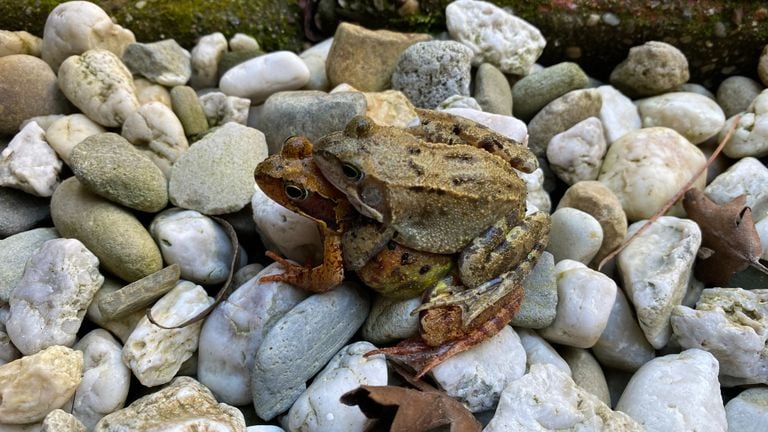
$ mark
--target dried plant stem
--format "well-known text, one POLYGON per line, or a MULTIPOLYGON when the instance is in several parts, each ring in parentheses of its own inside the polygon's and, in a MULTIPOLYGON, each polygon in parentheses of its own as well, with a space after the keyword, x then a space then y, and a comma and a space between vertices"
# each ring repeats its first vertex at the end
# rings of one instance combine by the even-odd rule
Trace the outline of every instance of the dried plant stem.
POLYGON ((656 213, 646 221, 644 225, 631 236, 623 241, 620 245, 601 260, 597 268, 598 271, 609 261, 615 257, 622 251, 637 237, 646 231, 655 221, 669 210, 685 193, 708 168, 715 160, 729 140, 740 120, 740 115, 735 117, 727 133, 724 138, 718 145, 704 165, 678 190, 676 194, 669 199, 656 213))

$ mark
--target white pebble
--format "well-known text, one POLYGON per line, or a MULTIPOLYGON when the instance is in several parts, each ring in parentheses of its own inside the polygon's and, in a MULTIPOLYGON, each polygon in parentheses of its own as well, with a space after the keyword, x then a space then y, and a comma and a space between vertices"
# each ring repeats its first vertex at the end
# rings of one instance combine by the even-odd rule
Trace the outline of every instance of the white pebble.
POLYGON ((602 98, 602 105, 600 111, 600 118, 602 122, 606 138, 609 145, 619 139, 628 132, 641 128, 641 120, 637 108, 632 102, 633 101, 611 85, 604 85, 597 88, 602 98))
POLYGON ((299 89, 307 83, 310 75, 309 70, 302 60, 294 53, 287 51, 279 51, 259 56, 235 66, 227 71, 221 78, 219 84, 221 91, 228 95, 252 99, 251 104, 257 104, 265 100, 270 95, 279 91, 299 89))
POLYGON ((88 116, 78 113, 63 117, 53 122, 46 130, 45 134, 48 144, 54 149, 56 153, 65 163, 69 164, 69 158, 73 148, 81 141, 93 135, 106 132, 104 128, 87 117, 88 116))
POLYGON ((596 344, 592 347, 592 351, 598 359, 602 365, 623 370, 634 371, 655 357, 655 351, 648 341, 634 316, 632 308, 629 303, 623 290, 619 289, 611 313, 608 324, 596 344))
POLYGON ((724 204, 741 195, 746 195, 746 205, 752 209, 753 219, 758 221, 768 217, 768 169, 762 162, 752 157, 745 157, 717 176, 704 190, 708 197, 718 204, 724 204))
POLYGON ((566 259, 577 261, 587 265, 594 257, 600 248, 603 241, 603 231, 598 221, 590 214, 575 208, 565 207, 557 210, 551 215, 550 241, 546 249, 548 252, 552 253, 556 262, 566 259))
POLYGON ((172 165, 189 147, 182 124, 171 108, 161 102, 150 102, 141 106, 135 112, 128 116, 123 125, 121 135, 133 144, 154 162, 163 172, 167 178, 169 178, 172 165))
POLYGON ((597 117, 590 117, 578 123, 569 129, 554 136, 547 145, 546 154, 551 168, 559 178, 570 185, 585 180, 593 180, 597 179, 602 161, 607 149, 602 122, 597 117))
POLYGON ((526 363, 529 370, 535 364, 549 364, 559 369, 570 376, 571 370, 568 364, 548 342, 531 329, 518 328, 516 331, 525 350, 526 356, 526 363))
POLYGON ((37 123, 31 122, 22 129, 0 153, 0 186, 15 188, 37 196, 50 197, 60 182, 59 175, 63 164, 58 158, 55 151, 46 143, 45 132, 37 123))
POLYGON ((758 387, 744 390, 737 396, 729 401, 725 407, 729 432, 762 432, 768 429, 768 387, 758 387))
POLYGON ((688 92, 672 92, 639 100, 635 102, 641 117, 643 127, 654 127, 658 126, 667 127, 675 130, 694 144, 699 144, 716 135, 721 129, 725 123, 725 115, 720 107, 714 100, 699 94, 688 92))
POLYGON ((729 157, 734 158, 740 158, 749 156, 756 157, 760 157, 768 155, 768 89, 760 93, 754 100, 746 112, 739 114, 728 119, 718 136, 718 141, 722 141, 739 116, 739 120, 729 141, 723 149, 723 153, 729 157))
POLYGON ((218 73, 218 63, 227 51, 227 41, 224 35, 218 31, 201 37, 191 52, 191 57, 192 75, 190 81, 190 86, 196 89, 215 87, 217 83, 218 73))
POLYGON ((259 43, 256 39, 249 35, 242 33, 236 33, 229 41, 229 49, 232 51, 257 50, 260 49, 259 43))
POLYGON ((210 127, 214 127, 229 122, 235 122, 243 125, 247 124, 250 103, 249 99, 232 96, 228 96, 220 92, 209 92, 199 98, 210 127))

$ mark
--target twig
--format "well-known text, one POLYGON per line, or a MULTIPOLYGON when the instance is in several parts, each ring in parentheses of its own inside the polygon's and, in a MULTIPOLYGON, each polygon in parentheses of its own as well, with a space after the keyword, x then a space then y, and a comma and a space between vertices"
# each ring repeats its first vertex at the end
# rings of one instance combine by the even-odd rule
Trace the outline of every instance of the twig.
POLYGON ((689 180, 681 189, 672 197, 650 218, 646 221, 644 225, 631 236, 623 241, 619 246, 603 258, 598 265, 597 270, 599 271, 607 262, 615 257, 622 251, 637 237, 646 231, 650 226, 654 222, 671 208, 685 193, 714 161, 720 153, 730 138, 740 120, 741 116, 737 115, 734 119, 725 137, 718 145, 708 160, 689 180))

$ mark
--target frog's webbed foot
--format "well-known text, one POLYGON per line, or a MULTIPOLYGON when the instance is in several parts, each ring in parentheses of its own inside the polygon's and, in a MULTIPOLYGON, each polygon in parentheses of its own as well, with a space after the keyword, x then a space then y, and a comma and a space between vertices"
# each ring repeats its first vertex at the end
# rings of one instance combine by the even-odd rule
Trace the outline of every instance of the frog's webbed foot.
POLYGON ((538 161, 533 153, 523 144, 497 133, 486 127, 474 121, 447 113, 416 108, 421 124, 405 129, 410 133, 431 142, 468 145, 481 148, 504 159, 514 168, 527 173, 532 172, 538 168, 538 161))
POLYGON ((326 292, 342 282, 344 275, 340 242, 340 237, 336 235, 325 235, 324 240, 323 263, 313 267, 308 265, 304 266, 296 264, 271 251, 266 252, 267 256, 280 264, 284 269, 284 273, 270 275, 260 278, 261 283, 274 281, 285 282, 311 292, 326 292))

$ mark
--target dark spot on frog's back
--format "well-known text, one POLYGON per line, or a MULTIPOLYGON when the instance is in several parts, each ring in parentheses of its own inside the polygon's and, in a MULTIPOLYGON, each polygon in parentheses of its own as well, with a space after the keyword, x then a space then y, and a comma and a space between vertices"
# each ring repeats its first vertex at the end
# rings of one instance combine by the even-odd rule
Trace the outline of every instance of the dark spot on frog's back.
POLYGON ((473 155, 461 152, 450 152, 446 154, 445 153, 444 157, 446 161, 454 161, 465 162, 469 163, 475 160, 475 158, 473 155))
POLYGON ((407 149, 408 153, 412 155, 418 155, 421 153, 421 149, 419 147, 415 146, 408 146, 407 149))
POLYGON ((502 143, 494 137, 490 136, 484 136, 480 141, 480 147, 487 151, 490 151, 494 149, 499 149, 503 147, 502 143))
POLYGON ((424 168, 420 165, 409 159, 408 164, 409 168, 411 168, 414 172, 416 176, 423 176, 425 172, 424 168))
POLYGON ((462 129, 460 125, 454 125, 452 131, 454 135, 459 135, 462 133, 462 129))
POLYGON ((413 261, 409 253, 407 252, 403 252, 400 259, 400 264, 403 265, 408 265, 413 263, 413 261))
POLYGON ((431 267, 428 265, 423 265, 419 270, 419 274, 423 275, 430 271, 431 267))

